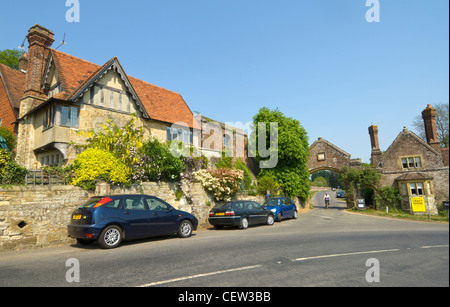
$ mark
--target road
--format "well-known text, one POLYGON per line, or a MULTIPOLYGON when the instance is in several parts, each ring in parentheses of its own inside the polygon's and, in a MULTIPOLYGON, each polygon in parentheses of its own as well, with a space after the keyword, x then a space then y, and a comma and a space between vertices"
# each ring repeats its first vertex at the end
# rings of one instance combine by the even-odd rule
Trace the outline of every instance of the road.
MULTIPOLYGON (((345 205, 332 194, 330 209, 325 209, 320 204, 307 213, 301 214, 297 220, 286 220, 273 226, 251 227, 247 230, 229 229, 220 230, 204 229, 197 231, 193 237, 186 239, 168 237, 126 242, 119 248, 112 250, 102 250, 96 245, 85 247, 75 245, 32 250, 0 253, 0 286, 50 286, 65 287, 90 286, 149 287, 242 287, 317 286, 376 286, 449 286, 449 224, 426 223, 373 217, 343 212, 345 205), (79 264, 79 282, 68 282, 65 277, 68 271, 77 268, 72 264, 66 265, 67 259, 75 259, 79 264)), ((323 198, 323 193, 318 193, 315 197, 323 198)))

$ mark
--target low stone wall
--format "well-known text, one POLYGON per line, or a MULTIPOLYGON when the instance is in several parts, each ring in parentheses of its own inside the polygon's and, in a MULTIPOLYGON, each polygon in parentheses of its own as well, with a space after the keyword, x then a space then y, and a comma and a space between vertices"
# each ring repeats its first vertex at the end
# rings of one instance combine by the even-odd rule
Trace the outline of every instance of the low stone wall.
POLYGON ((0 251, 33 248, 70 242, 67 233, 66 227, 70 220, 71 213, 76 207, 93 195, 78 187, 57 185, 58 186, 15 187, 4 189, 0 187, 0 251))

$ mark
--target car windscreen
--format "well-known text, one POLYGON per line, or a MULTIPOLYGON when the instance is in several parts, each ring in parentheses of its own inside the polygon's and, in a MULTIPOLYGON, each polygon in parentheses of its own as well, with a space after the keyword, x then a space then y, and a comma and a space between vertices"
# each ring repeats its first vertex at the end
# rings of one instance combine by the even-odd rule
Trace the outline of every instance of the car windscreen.
POLYGON ((277 206, 281 205, 281 202, 282 200, 278 198, 273 198, 275 199, 268 199, 264 200, 264 203, 263 201, 262 206, 277 206))

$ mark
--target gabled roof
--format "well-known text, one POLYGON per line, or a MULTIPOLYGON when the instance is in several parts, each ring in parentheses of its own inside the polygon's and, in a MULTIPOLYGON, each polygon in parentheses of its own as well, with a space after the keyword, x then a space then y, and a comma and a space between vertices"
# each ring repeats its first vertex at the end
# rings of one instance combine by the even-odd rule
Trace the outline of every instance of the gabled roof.
POLYGON ((320 138, 313 143, 310 147, 310 151, 311 150, 316 146, 317 146, 321 143, 326 145, 332 148, 340 153, 345 156, 351 157, 351 155, 335 145, 328 141, 320 137, 320 138))
MULTIPOLYGON (((141 80, 128 76, 122 67, 118 59, 114 57, 102 66, 78 58, 62 52, 51 49, 51 56, 49 61, 54 61, 62 87, 62 91, 53 98, 73 101, 77 101, 82 95, 87 90, 100 78, 112 68, 120 75, 144 117, 159 121, 170 123, 182 122, 186 124, 191 128, 200 129, 200 126, 196 120, 192 112, 180 94, 151 84, 141 80)), ((50 65, 49 63, 46 68, 49 69, 50 65)))
POLYGON ((409 136, 417 142, 419 143, 438 156, 441 156, 441 153, 438 152, 426 142, 414 133, 415 132, 410 131, 405 127, 402 132, 401 131, 393 142, 388 148, 383 155, 387 155, 392 149, 393 148, 395 143, 399 142, 401 138, 405 136, 409 136))
POLYGON ((18 71, 0 63, 0 77, 5 87, 11 107, 18 109, 20 108, 20 101, 23 96, 25 88, 25 80, 26 76, 24 72, 18 71))

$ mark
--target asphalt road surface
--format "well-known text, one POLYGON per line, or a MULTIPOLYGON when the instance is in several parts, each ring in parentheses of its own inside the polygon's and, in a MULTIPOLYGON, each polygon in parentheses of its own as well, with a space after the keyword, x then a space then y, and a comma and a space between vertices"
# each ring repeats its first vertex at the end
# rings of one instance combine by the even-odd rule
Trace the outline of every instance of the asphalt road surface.
POLYGON ((126 242, 115 250, 102 250, 96 245, 85 247, 75 245, 32 250, 0 253, 0 287, 14 286, 21 287, 31 286, 82 287, 101 286, 137 287, 272 287, 295 286, 365 286, 369 287, 416 286, 449 286, 449 224, 425 223, 372 217, 344 212, 345 203, 334 198, 332 191, 330 208, 324 209, 322 192, 316 195, 319 202, 312 211, 299 215, 298 220, 285 220, 272 226, 251 227, 247 230, 229 229, 220 230, 204 229, 197 231, 192 238, 180 239, 174 236, 126 242))

